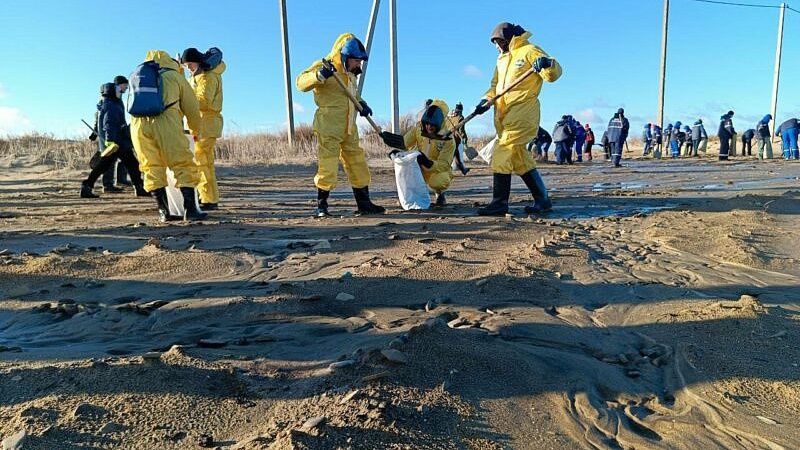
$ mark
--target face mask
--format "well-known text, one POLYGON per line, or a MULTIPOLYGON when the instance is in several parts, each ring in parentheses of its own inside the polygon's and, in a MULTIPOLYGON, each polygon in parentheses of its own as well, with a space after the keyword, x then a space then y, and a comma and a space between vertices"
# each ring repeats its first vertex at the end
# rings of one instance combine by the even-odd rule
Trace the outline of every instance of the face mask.
POLYGON ((350 72, 357 76, 361 74, 363 71, 361 67, 357 67, 353 69, 350 72))
POLYGON ((116 96, 117 98, 121 98, 122 94, 122 92, 119 85, 116 85, 115 88, 116 96))

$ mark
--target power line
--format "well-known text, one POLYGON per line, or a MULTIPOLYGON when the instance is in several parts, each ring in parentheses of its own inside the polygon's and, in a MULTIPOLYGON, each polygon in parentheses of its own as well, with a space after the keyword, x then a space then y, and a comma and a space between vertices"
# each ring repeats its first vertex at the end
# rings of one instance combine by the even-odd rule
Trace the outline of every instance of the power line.
POLYGON ((714 0, 690 0, 695 2, 715 4, 731 6, 753 7, 764 8, 780 8, 780 6, 772 5, 755 4, 731 2, 714 0))

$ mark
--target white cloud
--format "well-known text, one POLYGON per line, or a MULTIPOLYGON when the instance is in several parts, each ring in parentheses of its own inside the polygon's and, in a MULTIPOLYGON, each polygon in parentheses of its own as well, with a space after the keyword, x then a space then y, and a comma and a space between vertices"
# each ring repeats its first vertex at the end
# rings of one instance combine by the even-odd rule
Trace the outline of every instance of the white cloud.
POLYGON ((587 124, 585 123, 600 122, 602 118, 591 108, 587 108, 579 111, 574 116, 582 123, 587 124))
POLYGON ((19 109, 10 107, 0 106, 0 135, 14 135, 29 132, 32 130, 32 126, 31 122, 19 109))
POLYGON ((302 114, 306 112, 306 108, 301 104, 296 102, 293 102, 293 108, 294 112, 298 114, 302 114))
POLYGON ((483 77, 483 73, 477 66, 473 65, 468 65, 464 67, 463 72, 464 75, 470 78, 481 78, 483 77))

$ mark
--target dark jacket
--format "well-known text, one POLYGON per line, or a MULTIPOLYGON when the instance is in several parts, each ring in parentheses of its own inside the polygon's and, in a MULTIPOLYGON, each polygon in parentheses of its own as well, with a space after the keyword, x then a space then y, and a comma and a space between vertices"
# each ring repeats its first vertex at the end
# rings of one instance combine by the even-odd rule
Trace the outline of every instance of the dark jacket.
POLYGON ((609 145, 608 133, 607 129, 603 134, 601 140, 601 144, 605 147, 609 145))
POLYGON ((649 125, 645 125, 643 131, 643 135, 642 133, 643 140, 648 141, 652 139, 652 135, 651 128, 649 125))
POLYGON ((769 123, 772 118, 771 114, 766 114, 762 120, 757 124, 756 131, 758 136, 760 140, 769 139, 771 135, 769 127, 769 123))
POLYGON ((116 142, 120 147, 128 148, 132 148, 130 132, 125 116, 125 108, 123 102, 117 98, 104 97, 101 103, 98 118, 99 129, 98 134, 100 142, 104 146, 106 141, 116 142))
POLYGON ((743 133, 742 138, 743 141, 750 141, 754 138, 756 133, 754 129, 748 129, 743 133))
POLYGON ((655 143, 661 144, 662 142, 662 129, 658 126, 654 126, 652 132, 653 136, 653 140, 657 142, 655 143))
POLYGON ((735 134, 735 130, 732 121, 732 117, 726 114, 720 117, 720 123, 718 131, 718 135, 720 138, 729 139, 735 134))
POLYGON ((552 134, 552 138, 554 142, 563 142, 570 141, 573 137, 573 133, 572 128, 567 120, 563 120, 558 121, 554 129, 552 134))
POLYGON ((680 134, 682 134, 681 129, 681 122, 676 122, 670 133, 670 142, 676 141, 681 142, 683 141, 680 138, 680 134))
POLYGON ((794 128, 798 128, 798 119, 794 118, 793 118, 784 122, 780 125, 776 131, 776 135, 780 136, 782 133, 790 129, 794 128))
POLYGON ((551 136, 543 127, 539 127, 539 128, 535 142, 536 143, 540 145, 553 142, 553 140, 551 136))
POLYGON ((586 135, 586 133, 583 127, 578 125, 574 128, 576 142, 577 141, 585 141, 586 135))
POLYGON ((624 129, 628 120, 616 113, 613 118, 609 121, 607 130, 607 134, 609 143, 622 143, 626 139, 627 135, 624 129))

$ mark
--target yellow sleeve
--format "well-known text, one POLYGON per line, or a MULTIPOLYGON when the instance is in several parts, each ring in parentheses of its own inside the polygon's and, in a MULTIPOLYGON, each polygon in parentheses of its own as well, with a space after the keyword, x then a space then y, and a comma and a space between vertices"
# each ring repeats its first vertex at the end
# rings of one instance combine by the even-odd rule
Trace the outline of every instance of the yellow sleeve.
MULTIPOLYGON (((562 69, 558 61, 553 58, 551 67, 542 70, 539 74, 544 81, 553 82, 559 79, 562 74, 562 69)), ((537 46, 532 45, 530 50, 527 54, 527 62, 532 65, 538 57, 546 57, 551 58, 544 50, 537 46)))
POLYGON ((496 93, 496 88, 498 80, 498 72, 496 66, 494 72, 491 82, 491 86, 489 90, 485 93, 484 97, 487 99, 492 98, 496 93))
POLYGON ((433 165, 429 170, 433 171, 437 173, 450 172, 451 170, 451 165, 454 157, 455 145, 455 141, 452 139, 448 139, 445 143, 443 149, 439 152, 438 156, 433 165))
POLYGON ((317 61, 299 75, 296 80, 296 85, 299 90, 303 92, 307 92, 324 83, 324 81, 320 81, 317 76, 318 71, 322 66, 322 61, 317 61))
POLYGON ((404 140, 405 148, 409 150, 415 148, 417 145, 417 131, 416 127, 412 127, 404 136, 404 140))
POLYGON ((202 74, 195 78, 194 92, 198 102, 200 111, 208 111, 212 109, 212 104, 215 94, 218 90, 219 82, 217 78, 212 76, 208 76, 202 74))
POLYGON ((189 129, 194 136, 201 136, 203 131, 199 105, 192 88, 188 81, 182 77, 178 77, 179 88, 180 92, 179 102, 181 111, 186 118, 189 129))

